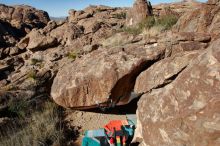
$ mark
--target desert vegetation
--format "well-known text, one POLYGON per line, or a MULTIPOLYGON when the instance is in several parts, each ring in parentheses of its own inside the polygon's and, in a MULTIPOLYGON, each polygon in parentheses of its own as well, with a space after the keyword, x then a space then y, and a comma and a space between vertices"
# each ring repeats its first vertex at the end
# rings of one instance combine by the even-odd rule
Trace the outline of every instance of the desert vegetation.
POLYGON ((157 31, 158 32, 165 31, 171 29, 172 26, 175 25, 178 19, 177 16, 173 15, 167 15, 158 17, 150 16, 145 19, 141 22, 135 26, 130 27, 126 27, 122 28, 122 31, 132 34, 136 35, 141 33, 145 30, 146 31, 147 29, 148 33, 149 33, 157 31))
POLYGON ((124 12, 120 12, 122 13, 118 13, 111 15, 115 18, 120 19, 126 19, 126 13, 124 12))
POLYGON ((39 145, 50 145, 54 143, 60 144, 62 139, 63 139, 63 129, 61 123, 61 118, 59 115, 61 111, 61 109, 55 104, 50 101, 45 102, 42 106, 38 107, 34 107, 33 105, 33 101, 29 101, 21 100, 20 101, 16 101, 15 105, 15 101, 10 103, 7 112, 16 118, 13 120, 20 121, 15 123, 18 123, 16 124, 11 124, 5 128, 9 129, 6 131, 2 131, 0 134, 0 145, 9 146, 15 145, 18 146, 24 146, 31 145, 35 146, 39 145), (19 123, 23 123, 22 124, 18 124, 19 123))
POLYGON ((77 58, 78 54, 75 52, 69 52, 68 54, 67 52, 67 57, 70 59, 75 60, 77 58))

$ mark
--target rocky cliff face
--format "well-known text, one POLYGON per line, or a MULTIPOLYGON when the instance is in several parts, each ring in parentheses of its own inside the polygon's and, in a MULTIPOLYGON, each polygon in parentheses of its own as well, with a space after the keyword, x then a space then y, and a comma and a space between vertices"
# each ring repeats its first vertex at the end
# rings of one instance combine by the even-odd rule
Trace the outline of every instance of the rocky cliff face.
POLYGON ((173 58, 168 58, 159 62, 167 69, 174 72, 170 73, 162 69, 158 63, 158 65, 154 65, 139 76, 136 85, 136 92, 145 92, 138 104, 138 108, 137 113, 140 124, 139 125, 141 130, 141 135, 143 139, 142 143, 145 145, 158 146, 156 145, 178 146, 185 145, 189 146, 191 145, 214 146, 219 145, 219 118, 220 90, 219 86, 220 82, 219 77, 220 70, 219 69, 220 65, 219 50, 219 40, 215 41, 207 50, 201 52, 199 55, 190 53, 183 55, 183 59, 186 57, 193 56, 193 60, 187 59, 188 63, 182 62, 178 62, 179 55, 173 58), (154 75, 148 74, 152 71, 151 68, 162 73, 154 75), (172 68, 173 64, 172 60, 177 63, 173 69, 172 68), (174 70, 178 70, 176 74, 174 70), (154 78, 154 82, 150 81, 154 78), (150 93, 148 89, 152 89, 150 93), (167 80, 171 78, 171 81, 167 80))
MULTIPOLYGON (((82 11, 77 11, 75 15, 73 10, 70 11, 70 15, 67 20, 62 21, 58 23, 54 21, 49 21, 49 18, 46 12, 40 11, 28 6, 18 6, 12 7, 4 5, 1 5, 1 10, 0 33, 3 34, 0 38, 2 48, 0 48, 0 66, 1 64, 0 80, 1 90, 5 91, 0 96, 5 101, 1 103, 5 108, 14 95, 19 99, 21 95, 28 99, 34 96, 45 94, 50 94, 51 85, 58 70, 60 70, 66 64, 70 65, 74 60, 99 48, 103 40, 109 36, 124 25, 126 9, 105 7, 106 6, 91 6, 82 11), (15 32, 18 31, 28 35, 23 37, 15 32), (13 91, 16 95, 9 93, 13 91), (26 25, 30 29, 27 31, 26 25)), ((85 56, 85 62, 89 62, 85 56)), ((75 104, 75 106, 80 106, 80 101, 79 104, 75 104)), ((79 63, 79 69, 81 63, 79 63)))
POLYGON ((50 94, 56 103, 66 108, 87 109, 102 106, 113 106, 126 104, 136 97, 141 95, 137 111, 138 123, 134 141, 139 141, 142 145, 153 146, 161 145, 166 146, 219 146, 220 128, 219 106, 220 88, 220 62, 219 36, 220 32, 219 21, 219 1, 211 0, 206 4, 192 1, 186 1, 175 4, 165 4, 154 7, 154 12, 160 15, 174 15, 180 17, 176 25, 170 30, 162 31, 156 36, 145 37, 144 34, 136 35, 125 32, 118 32, 126 23, 125 15, 127 12, 127 23, 133 20, 132 25, 138 23, 147 17, 147 5, 145 1, 137 0, 131 10, 123 8, 113 8, 105 6, 92 6, 80 11, 70 10, 68 19, 60 22, 50 21, 47 13, 28 6, 19 6, 11 7, 0 4, 0 112, 7 108, 11 101, 22 99, 32 99, 39 96, 50 94))
MULTIPOLYGON (((190 50, 196 47, 192 45, 187 46, 188 49, 181 53, 178 53, 156 63, 138 76, 135 86, 135 92, 141 93, 143 94, 138 104, 137 114, 138 116, 138 127, 136 131, 136 140, 140 140, 143 145, 156 146, 160 145, 169 146, 180 146, 184 145, 189 146, 193 145, 198 146, 215 146, 219 145, 219 129, 220 119, 219 114, 220 92, 219 85, 220 81, 218 76, 220 72, 219 67, 219 45, 220 41, 217 36, 220 32, 217 21, 219 12, 218 11, 218 5, 212 5, 202 4, 198 9, 185 13, 179 20, 173 30, 176 31, 176 27, 181 34, 188 32, 196 32, 195 37, 203 38, 199 36, 202 32, 205 36, 211 36, 208 49, 193 51, 190 50)), ((195 44, 195 40, 191 42, 195 44)))
POLYGON ((16 28, 20 30, 23 34, 24 36, 26 32, 27 34, 33 28, 41 28, 47 25, 48 21, 50 20, 49 16, 46 11, 36 10, 35 8, 28 6, 22 5, 18 5, 13 7, 0 4, 0 8, 1 12, 0 15, 0 19, 5 21, 11 24, 11 26, 16 28))

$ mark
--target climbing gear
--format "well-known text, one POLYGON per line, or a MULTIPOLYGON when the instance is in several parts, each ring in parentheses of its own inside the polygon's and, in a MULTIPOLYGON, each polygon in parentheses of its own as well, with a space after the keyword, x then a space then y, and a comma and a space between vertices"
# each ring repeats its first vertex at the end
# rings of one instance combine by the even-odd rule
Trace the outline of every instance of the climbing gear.
POLYGON ((105 132, 103 128, 96 130, 88 130, 85 132, 85 136, 88 137, 98 137, 105 136, 105 132))
POLYGON ((137 119, 136 120, 136 115, 132 114, 126 114, 127 120, 115 120, 111 121, 102 128, 97 130, 87 130, 85 133, 85 135, 82 141, 82 146, 125 146, 130 144, 133 138, 134 134, 135 127, 137 119))
POLYGON ((120 145, 124 146, 129 143, 130 143, 133 137, 134 133, 135 126, 133 125, 129 125, 127 120, 114 120, 116 121, 111 121, 106 125, 104 127, 106 135, 106 138, 110 140, 113 139, 114 143, 117 146, 122 146, 120 145))

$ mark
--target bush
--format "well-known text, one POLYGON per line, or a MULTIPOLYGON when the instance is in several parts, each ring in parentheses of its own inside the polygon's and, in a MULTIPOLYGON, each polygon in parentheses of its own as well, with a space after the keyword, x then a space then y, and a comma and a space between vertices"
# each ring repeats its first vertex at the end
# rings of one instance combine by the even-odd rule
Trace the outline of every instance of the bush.
POLYGON ((126 32, 130 34, 137 35, 141 33, 142 29, 138 27, 125 27, 121 29, 123 30, 121 31, 126 32))
POLYGON ((9 113, 13 116, 15 116, 19 118, 24 118, 26 114, 26 112, 28 109, 28 103, 27 101, 22 99, 23 100, 13 101, 9 102, 8 109, 8 113, 9 113))
POLYGON ((157 25, 159 25, 163 26, 165 30, 167 30, 171 28, 172 26, 176 24, 178 20, 177 16, 171 15, 168 15, 158 18, 157 23, 157 25))
POLYGON ((78 54, 74 52, 69 52, 67 55, 68 58, 71 59, 75 60, 77 58, 78 54))
POLYGON ((63 130, 61 126, 61 121, 59 117, 59 110, 57 106, 53 103, 49 102, 46 102, 42 111, 37 112, 32 114, 31 118, 31 122, 27 125, 23 127, 19 127, 20 130, 16 130, 19 128, 17 127, 11 127, 6 131, 6 135, 1 135, 1 132, 0 135, 0 145, 5 146, 14 146, 12 145, 21 146, 29 146, 27 145, 40 146, 51 145, 55 142, 59 144, 60 144, 62 139, 63 139, 63 130))
POLYGON ((118 13, 111 15, 115 18, 120 19, 126 19, 126 13, 124 12, 120 12, 122 13, 118 13))
POLYGON ((32 58, 31 61, 31 65, 35 65, 43 63, 42 62, 42 60, 40 59, 32 58))
POLYGON ((37 73, 34 71, 30 71, 27 75, 29 79, 31 79, 36 80, 37 78, 37 73))
POLYGON ((155 18, 152 16, 150 16, 148 17, 142 21, 142 22, 138 24, 138 27, 142 29, 143 30, 145 28, 149 29, 149 28, 153 27, 156 23, 155 18))
POLYGON ((144 29, 150 29, 154 27, 156 28, 160 28, 160 31, 164 30, 168 30, 169 29, 175 24, 176 24, 177 20, 178 20, 177 16, 171 15, 165 15, 167 16, 162 16, 156 19, 154 18, 156 17, 150 16, 148 17, 141 22, 136 26, 123 28, 122 31, 132 34, 136 35, 142 33, 144 29))

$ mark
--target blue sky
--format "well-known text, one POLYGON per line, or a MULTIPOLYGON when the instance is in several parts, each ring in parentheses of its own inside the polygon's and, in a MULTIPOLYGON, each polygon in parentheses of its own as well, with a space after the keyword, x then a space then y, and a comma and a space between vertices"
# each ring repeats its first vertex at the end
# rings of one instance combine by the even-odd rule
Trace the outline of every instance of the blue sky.
MULTIPOLYGON (((68 14, 68 10, 72 9, 76 9, 77 10, 82 9, 90 5, 106 5, 116 7, 127 6, 125 7, 132 6, 134 0, 0 0, 0 3, 11 5, 24 4, 29 5, 48 12, 50 16, 54 16, 56 17, 63 16, 67 16, 68 14)), ((168 2, 179 1, 177 0, 151 0, 152 5, 153 4, 157 4, 163 2, 168 2)), ((204 1, 206 0, 202 0, 200 1, 204 1)))

